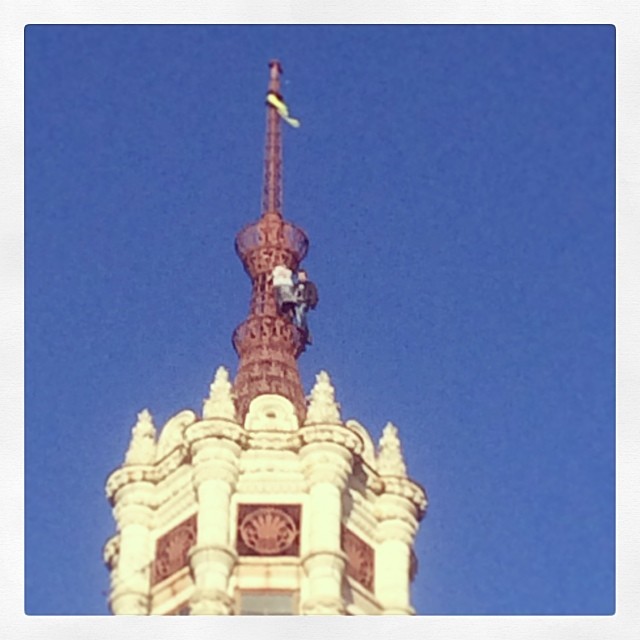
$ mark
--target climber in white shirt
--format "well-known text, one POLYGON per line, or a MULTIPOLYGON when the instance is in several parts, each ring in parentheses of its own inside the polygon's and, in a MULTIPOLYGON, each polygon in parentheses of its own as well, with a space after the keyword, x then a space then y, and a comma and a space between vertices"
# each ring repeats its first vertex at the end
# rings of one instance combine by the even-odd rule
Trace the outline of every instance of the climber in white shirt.
POLYGON ((273 270, 272 275, 277 305, 280 312, 290 317, 292 317, 296 303, 292 273, 290 269, 284 265, 277 265, 273 270))

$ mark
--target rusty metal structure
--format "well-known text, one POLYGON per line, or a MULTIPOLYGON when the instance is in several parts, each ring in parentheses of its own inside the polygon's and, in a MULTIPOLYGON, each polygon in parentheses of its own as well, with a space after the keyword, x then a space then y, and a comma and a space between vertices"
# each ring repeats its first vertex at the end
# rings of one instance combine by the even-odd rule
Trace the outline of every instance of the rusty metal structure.
MULTIPOLYGON (((308 251, 308 240, 304 231, 284 219, 282 211, 283 192, 282 179, 282 142, 281 119, 275 107, 267 103, 267 114, 262 212, 260 219, 244 227, 236 236, 235 249, 253 283, 248 317, 233 332, 233 345, 239 357, 239 367, 234 383, 234 390, 239 419, 244 419, 252 399, 263 394, 277 394, 288 398, 293 404, 300 421, 304 419, 306 408, 305 398, 296 361, 305 348, 305 337, 302 331, 278 311, 272 279, 272 270, 278 265, 284 265, 293 271, 297 269, 308 251)), ((269 63, 270 75, 267 93, 275 93, 281 100, 280 83, 282 68, 278 61, 273 60, 269 63)))

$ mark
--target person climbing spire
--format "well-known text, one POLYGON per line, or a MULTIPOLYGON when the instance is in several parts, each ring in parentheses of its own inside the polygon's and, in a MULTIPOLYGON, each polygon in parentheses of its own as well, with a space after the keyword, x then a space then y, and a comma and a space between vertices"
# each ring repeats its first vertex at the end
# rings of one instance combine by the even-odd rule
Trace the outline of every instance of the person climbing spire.
POLYGON ((294 313, 294 308, 296 304, 296 298, 291 270, 284 265, 277 265, 272 272, 273 285, 276 297, 276 301, 279 312, 287 316, 291 319, 294 313))
POLYGON ((306 316, 308 310, 316 307, 319 299, 316 285, 312 281, 308 280, 306 271, 302 269, 297 272, 297 281, 294 287, 294 291, 296 303, 295 304, 294 324, 303 331, 305 338, 306 344, 312 344, 312 338, 308 326, 306 316))

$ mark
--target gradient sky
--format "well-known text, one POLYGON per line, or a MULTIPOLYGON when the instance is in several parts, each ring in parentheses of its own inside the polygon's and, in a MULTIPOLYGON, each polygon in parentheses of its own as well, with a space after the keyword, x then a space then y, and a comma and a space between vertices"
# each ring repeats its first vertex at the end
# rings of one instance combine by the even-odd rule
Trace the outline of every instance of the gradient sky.
POLYGON ((615 611, 615 335, 615 32, 612 26, 576 26, 229 27, 221 26, 28 26, 25 33, 26 257, 26 432, 26 611, 30 614, 107 614, 108 573, 102 562, 102 546, 115 527, 104 493, 105 478, 123 459, 136 413, 148 406, 159 426, 184 407, 199 411, 216 367, 222 364, 236 372, 231 333, 247 314, 250 285, 232 246, 237 230, 260 214, 267 60, 279 56, 284 66, 283 94, 303 127, 285 130, 285 216, 307 230, 312 246, 305 265, 320 291, 320 304, 310 317, 315 343, 299 362, 307 391, 320 368, 330 372, 345 418, 357 418, 377 440, 387 419, 399 426, 410 474, 427 488, 431 505, 416 542, 420 570, 412 592, 420 614, 609 614, 615 611))

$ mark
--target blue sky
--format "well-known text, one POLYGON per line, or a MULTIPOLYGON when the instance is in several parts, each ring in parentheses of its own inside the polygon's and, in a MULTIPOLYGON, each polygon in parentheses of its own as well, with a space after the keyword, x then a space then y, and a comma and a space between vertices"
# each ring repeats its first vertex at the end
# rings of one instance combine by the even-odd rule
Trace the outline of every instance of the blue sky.
POLYGON ((412 593, 420 614, 609 614, 614 611, 615 497, 615 32, 613 26, 586 26, 405 26, 385 27, 29 26, 25 32, 26 505, 26 612, 37 614, 106 614, 107 572, 101 561, 102 545, 115 529, 103 489, 108 472, 121 463, 136 413, 148 406, 159 425, 183 408, 200 409, 215 368, 222 363, 235 372, 237 361, 229 338, 248 310, 249 282, 232 248, 236 231, 260 214, 267 60, 279 56, 285 69, 283 91, 302 128, 285 131, 285 216, 306 229, 312 244, 305 266, 320 290, 320 304, 310 319, 315 343, 299 362, 306 389, 319 369, 330 371, 345 418, 358 418, 377 440, 387 419, 399 426, 411 475, 427 488, 431 503, 416 544, 421 568, 412 593))

